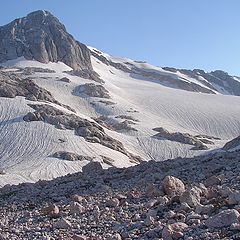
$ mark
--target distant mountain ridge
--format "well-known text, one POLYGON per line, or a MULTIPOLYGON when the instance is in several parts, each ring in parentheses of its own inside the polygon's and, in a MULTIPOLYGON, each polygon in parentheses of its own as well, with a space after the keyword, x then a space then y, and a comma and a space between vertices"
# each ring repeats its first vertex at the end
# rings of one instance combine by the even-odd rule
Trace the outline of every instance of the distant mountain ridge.
POLYGON ((240 96, 240 78, 232 76, 225 72, 220 70, 214 71, 208 73, 199 69, 190 70, 182 69, 178 69, 170 67, 156 68, 150 65, 150 69, 144 68, 144 62, 136 61, 115 61, 116 59, 99 51, 90 48, 74 39, 74 37, 68 33, 65 27, 57 18, 47 11, 40 10, 30 13, 25 17, 17 19, 4 26, 0 27, 0 63, 2 63, 22 57, 29 60, 35 60, 42 63, 55 62, 62 62, 69 66, 73 69, 72 74, 99 82, 103 82, 94 71, 91 62, 91 57, 95 57, 100 61, 105 64, 127 73, 136 78, 143 77, 157 82, 168 87, 195 92, 208 93, 213 94, 218 93, 228 95, 233 95, 240 96))

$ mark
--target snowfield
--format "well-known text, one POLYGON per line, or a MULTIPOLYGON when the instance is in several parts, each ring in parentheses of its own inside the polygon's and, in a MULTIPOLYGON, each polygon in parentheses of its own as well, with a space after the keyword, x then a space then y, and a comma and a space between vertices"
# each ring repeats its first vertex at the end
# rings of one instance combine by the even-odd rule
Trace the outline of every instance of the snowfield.
MULTIPOLYGON (((39 86, 49 91, 57 101, 74 109, 78 116, 92 121, 101 116, 106 116, 112 120, 120 122, 124 120, 116 116, 131 116, 134 120, 132 126, 138 131, 115 131, 105 128, 105 132, 110 136, 122 142, 125 148, 131 153, 139 156, 144 160, 152 160, 160 161, 172 158, 191 156, 208 153, 210 151, 216 151, 228 141, 238 136, 240 132, 240 96, 224 95, 216 91, 217 95, 198 92, 192 92, 165 86, 155 80, 142 76, 137 77, 132 74, 103 63, 96 58, 92 57, 93 68, 104 82, 103 86, 110 94, 110 99, 73 95, 74 89, 80 85, 88 83, 100 84, 92 81, 65 73, 72 69, 61 62, 57 63, 42 64, 36 61, 30 61, 22 58, 3 64, 9 68, 1 71, 17 71, 17 68, 34 67, 51 69, 56 73, 35 73, 29 76, 39 86), (192 146, 178 142, 153 137, 157 132, 152 129, 160 126, 171 132, 178 132, 191 134, 192 136, 203 135, 214 136, 222 140, 212 140, 215 145, 207 145, 209 150, 191 150, 192 146), (71 82, 60 81, 64 77, 68 78, 71 82)), ((39 179, 50 179, 78 171, 90 161, 71 161, 59 159, 52 157, 55 152, 62 151, 72 152, 80 155, 93 157, 95 161, 100 161, 105 169, 112 166, 103 162, 101 155, 115 160, 112 165, 119 167, 126 167, 136 164, 129 157, 118 151, 111 149, 100 144, 87 142, 83 137, 78 136, 71 130, 63 130, 42 121, 27 122, 22 119, 27 113, 35 111, 27 104, 48 104, 46 103, 27 100, 23 97, 9 98, 0 97, 0 167, 7 173, 0 176, 0 186, 11 183, 16 184, 22 182, 33 182, 39 179)), ((164 75, 173 77, 181 81, 193 82, 198 85, 205 87, 202 83, 197 81, 178 72, 174 73, 150 65, 146 63, 140 63, 127 59, 115 58, 103 53, 108 60, 122 64, 129 63, 133 66, 149 71, 156 71, 164 75)), ((69 109, 50 103, 53 106, 69 113, 69 109)))

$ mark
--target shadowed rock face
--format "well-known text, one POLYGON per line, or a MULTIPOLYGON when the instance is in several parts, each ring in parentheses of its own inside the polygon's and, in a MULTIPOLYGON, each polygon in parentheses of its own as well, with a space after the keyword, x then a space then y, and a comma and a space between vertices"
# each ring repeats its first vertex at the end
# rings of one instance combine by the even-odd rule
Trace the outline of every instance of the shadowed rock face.
POLYGON ((233 150, 235 148, 240 147, 240 136, 237 137, 232 140, 228 142, 224 145, 223 150, 233 150))
POLYGON ((92 67, 88 48, 74 39, 66 30, 65 26, 55 17, 50 13, 46 11, 37 11, 29 14, 23 18, 17 19, 6 25, 0 28, 0 62, 6 62, 4 61, 15 59, 22 56, 29 60, 34 59, 40 62, 44 63, 61 61, 76 70, 82 70, 86 69, 92 72, 92 67))

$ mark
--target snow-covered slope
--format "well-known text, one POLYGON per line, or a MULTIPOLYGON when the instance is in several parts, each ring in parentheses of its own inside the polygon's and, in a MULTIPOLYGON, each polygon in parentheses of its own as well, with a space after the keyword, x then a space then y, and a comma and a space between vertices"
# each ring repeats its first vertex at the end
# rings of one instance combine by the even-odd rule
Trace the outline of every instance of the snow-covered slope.
POLYGON ((219 148, 231 139, 239 135, 240 131, 240 97, 229 95, 224 95, 203 83, 180 72, 168 71, 145 63, 135 62, 128 59, 115 58, 91 48, 93 55, 91 60, 94 70, 104 82, 102 84, 73 75, 68 72, 72 69, 61 62, 44 64, 36 61, 31 61, 21 58, 4 63, 1 71, 19 74, 23 77, 29 77, 35 84, 51 93, 54 99, 61 104, 28 100, 21 95, 14 98, 0 97, 0 167, 7 173, 0 176, 0 185, 25 181, 35 181, 39 179, 48 179, 78 171, 90 161, 86 160, 70 161, 53 157, 54 153, 63 151, 91 157, 95 160, 101 162, 105 168, 112 166, 125 167, 138 163, 134 158, 119 151, 95 142, 90 142, 78 135, 75 130, 58 128, 46 121, 24 121, 24 115, 35 110, 28 104, 47 104, 68 114, 73 114, 88 121, 97 122, 102 125, 106 134, 112 138, 121 142, 128 153, 139 156, 144 160, 154 160, 159 161, 171 158, 182 157, 204 154, 219 148), (79 93, 79 86, 85 90, 89 83, 94 87, 100 85, 106 90, 110 98, 102 98, 87 95, 85 91, 79 93), (159 137, 155 128, 165 128, 170 134, 169 138, 159 137), (198 146, 199 138, 207 149, 203 150, 193 150, 194 146, 198 146), (183 82, 192 87, 197 91, 180 89, 183 82), (38 72, 36 68, 48 69, 55 72, 38 72), (178 132, 187 134, 173 140, 178 132), (156 76, 165 76, 164 81, 160 83, 156 76), (26 67, 35 68, 31 72, 26 75, 26 67), (104 56, 108 61, 103 60, 98 56, 104 56), (186 142, 193 141, 193 144, 186 144, 186 142), (179 81, 181 85, 175 85, 179 81), (74 114, 71 110, 76 110, 74 114))

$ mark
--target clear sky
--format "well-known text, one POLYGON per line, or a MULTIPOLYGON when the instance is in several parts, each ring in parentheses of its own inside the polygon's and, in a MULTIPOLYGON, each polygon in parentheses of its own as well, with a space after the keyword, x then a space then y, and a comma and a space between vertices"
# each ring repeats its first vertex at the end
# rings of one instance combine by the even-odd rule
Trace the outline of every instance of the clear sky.
POLYGON ((240 0, 20 0, 9 0, 1 2, 1 10, 0 25, 3 25, 16 18, 21 17, 32 11, 41 9, 50 11, 64 23, 68 31, 78 40, 88 45, 93 46, 112 55, 128 57, 137 60, 144 60, 158 66, 166 66, 189 69, 198 68, 203 69, 208 71, 218 69, 222 69, 234 75, 240 75, 240 0))

